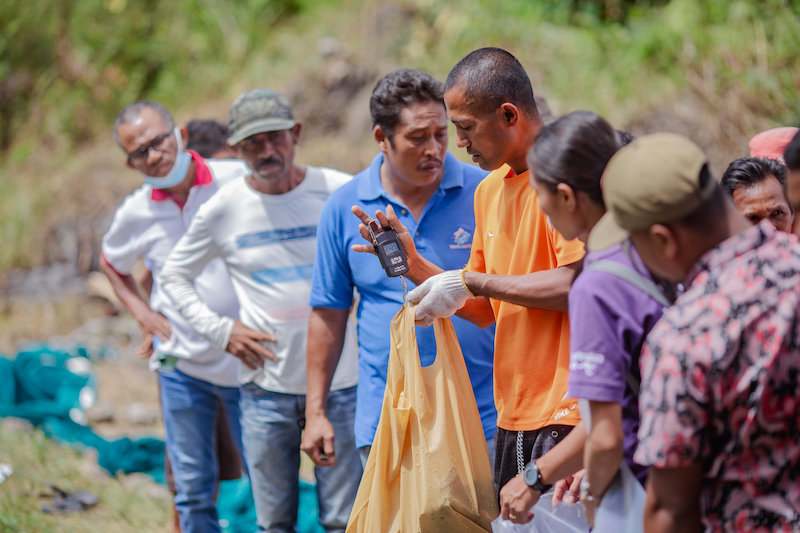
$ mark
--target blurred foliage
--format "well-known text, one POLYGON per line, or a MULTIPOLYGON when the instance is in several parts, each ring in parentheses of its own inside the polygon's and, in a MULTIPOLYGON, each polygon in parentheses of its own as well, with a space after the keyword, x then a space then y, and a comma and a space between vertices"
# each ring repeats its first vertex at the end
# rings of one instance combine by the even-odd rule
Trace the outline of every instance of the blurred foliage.
POLYGON ((79 533, 92 532, 137 533, 144 531, 155 533, 166 533, 173 531, 168 526, 170 517, 169 494, 149 479, 134 475, 111 478, 100 472, 95 459, 89 454, 83 457, 77 452, 57 444, 48 438, 38 429, 31 432, 0 428, 0 462, 11 464, 15 471, 3 484, 0 494, 0 532, 9 533, 47 532, 52 533, 79 533), (100 496, 100 504, 88 512, 73 513, 68 515, 43 513, 40 508, 45 494, 51 494, 50 483, 67 491, 88 490, 100 496))
MULTIPOLYGON (((746 148, 746 138, 767 127, 798 124, 800 109, 800 0, 415 0, 48 0, 0 1, 0 153, 0 187, 0 275, 10 268, 42 265, 55 228, 84 214, 87 203, 68 189, 89 186, 110 205, 119 199, 96 174, 123 171, 117 152, 111 153, 108 131, 121 107, 141 97, 159 100, 179 116, 204 112, 212 101, 219 119, 237 93, 261 84, 317 101, 316 107, 344 117, 341 123, 368 121, 366 92, 352 102, 331 98, 330 90, 353 73, 352 64, 373 77, 404 66, 425 70, 441 80, 465 54, 481 46, 501 46, 515 54, 528 71, 536 91, 545 95, 556 113, 590 108, 624 129, 655 109, 670 115, 682 104, 684 123, 699 129, 700 122, 718 127, 703 129, 704 147, 721 144, 719 160, 746 148)), ((313 120, 308 120, 302 157, 308 164, 334 164, 354 172, 375 153, 371 137, 349 137, 346 128, 338 132, 312 132, 313 120)))
MULTIPOLYGON (((506 46, 537 69, 548 92, 560 95, 578 94, 582 105, 604 111, 602 103, 623 103, 615 110, 619 116, 651 99, 688 84, 703 85, 702 91, 723 91, 735 85, 748 92, 759 111, 780 122, 795 122, 798 105, 800 38, 799 0, 516 0, 492 1, 419 0, 383 3, 414 15, 386 21, 390 31, 376 36, 389 42, 377 45, 400 63, 442 73, 469 50, 483 43, 506 46)), ((271 35, 299 14, 323 18, 322 24, 312 26, 346 42, 354 40, 352 25, 339 24, 343 12, 354 21, 371 2, 336 0, 83 0, 0 2, 0 150, 9 148, 16 138, 27 137, 67 145, 93 138, 126 103, 145 97, 160 100, 169 107, 191 100, 197 102, 224 93, 255 55, 269 55, 271 61, 280 61, 280 46, 271 35)), ((297 29, 292 46, 306 48, 304 31, 297 29)), ((24 143, 13 156, 24 161, 31 151, 24 143)))
POLYGON ((536 88, 578 107, 588 107, 623 121, 639 110, 688 86, 712 101, 731 89, 740 92, 756 112, 780 123, 797 122, 800 44, 800 0, 470 0, 401 0, 377 2, 366 0, 105 0, 30 0, 0 4, 0 150, 20 139, 11 159, 23 162, 34 153, 30 143, 44 141, 51 147, 91 140, 128 102, 145 97, 159 100, 171 108, 198 103, 231 92, 231 87, 270 74, 270 82, 288 76, 313 53, 316 41, 325 35, 339 40, 359 60, 394 66, 414 66, 444 77, 451 66, 466 53, 481 45, 505 46, 517 55, 530 72, 536 88), (276 65, 285 65, 276 76, 276 65))
POLYGON ((261 42, 261 38, 276 21, 298 12, 303 6, 299 0, 111 0, 27 0, 0 3, 0 147, 9 148, 18 132, 28 123, 37 136, 56 137, 66 134, 77 143, 95 136, 98 123, 103 124, 127 103, 145 97, 160 99, 169 104, 179 101, 187 89, 198 90, 197 98, 215 94, 261 42))
POLYGON ((430 31, 419 24, 409 26, 406 45, 397 50, 398 62, 446 75, 441 65, 449 67, 471 50, 481 46, 502 46, 514 52, 530 72, 535 89, 568 104, 568 109, 585 108, 594 110, 623 125, 635 114, 686 89, 701 95, 712 107, 721 105, 721 100, 733 91, 735 104, 780 124, 797 124, 800 111, 800 0, 672 0, 668 3, 635 1, 611 2, 570 0, 535 2, 527 0, 506 0, 498 4, 489 0, 467 3, 453 1, 431 3, 427 9, 430 31), (606 16, 610 4, 617 4, 623 20, 606 16))

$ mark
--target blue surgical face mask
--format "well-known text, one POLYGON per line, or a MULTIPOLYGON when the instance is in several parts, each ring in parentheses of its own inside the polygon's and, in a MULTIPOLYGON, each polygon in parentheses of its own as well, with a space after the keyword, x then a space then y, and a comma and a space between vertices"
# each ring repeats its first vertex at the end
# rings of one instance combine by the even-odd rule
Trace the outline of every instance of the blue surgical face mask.
POLYGON ((176 126, 173 132, 176 138, 177 146, 177 150, 174 164, 168 174, 162 177, 156 177, 150 176, 142 172, 140 172, 144 178, 145 183, 157 189, 164 189, 173 187, 181 183, 186 176, 192 159, 190 154, 183 149, 181 132, 176 126))

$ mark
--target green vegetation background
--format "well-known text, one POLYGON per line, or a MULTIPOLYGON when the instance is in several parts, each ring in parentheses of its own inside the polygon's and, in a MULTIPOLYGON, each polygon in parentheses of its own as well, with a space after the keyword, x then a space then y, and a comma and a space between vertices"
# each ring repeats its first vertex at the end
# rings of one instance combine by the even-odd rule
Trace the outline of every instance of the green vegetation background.
MULTIPOLYGON (((328 38, 351 65, 359 65, 372 86, 376 77, 403 65, 423 69, 442 79, 459 58, 479 46, 504 46, 518 56, 531 75, 535 91, 545 94, 557 113, 583 108, 599 112, 621 128, 631 127, 637 133, 660 126, 670 128, 670 117, 676 114, 702 115, 709 142, 745 150, 741 140, 767 127, 797 124, 800 106, 800 0, 406 0, 391 2, 356 0, 26 0, 0 3, 0 275, 13 267, 30 267, 47 261, 46 246, 59 222, 77 217, 86 206, 74 191, 106 197, 110 205, 136 181, 129 178, 122 189, 113 189, 114 173, 86 182, 96 165, 113 161, 121 171, 121 160, 110 142, 110 127, 119 109, 138 98, 161 100, 181 118, 195 116, 198 108, 224 119, 226 106, 239 92, 258 85, 286 90, 297 83, 315 84, 312 72, 325 66, 319 39, 328 38)), ((349 172, 360 170, 374 150, 367 134, 325 148, 325 135, 343 132, 335 122, 318 129, 313 146, 305 146, 305 162, 333 165, 327 155, 349 172)))

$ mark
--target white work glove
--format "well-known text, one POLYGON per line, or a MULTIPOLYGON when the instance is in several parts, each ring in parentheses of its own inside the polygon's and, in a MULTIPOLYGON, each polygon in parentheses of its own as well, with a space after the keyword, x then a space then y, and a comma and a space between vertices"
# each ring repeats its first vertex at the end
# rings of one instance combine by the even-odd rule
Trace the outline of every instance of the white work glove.
POLYGON ((413 304, 417 304, 415 315, 416 322, 423 326, 430 326, 435 318, 444 318, 449 317, 464 306, 468 298, 474 297, 466 287, 460 270, 452 270, 440 273, 428 279, 412 291, 408 296, 408 301, 413 304))

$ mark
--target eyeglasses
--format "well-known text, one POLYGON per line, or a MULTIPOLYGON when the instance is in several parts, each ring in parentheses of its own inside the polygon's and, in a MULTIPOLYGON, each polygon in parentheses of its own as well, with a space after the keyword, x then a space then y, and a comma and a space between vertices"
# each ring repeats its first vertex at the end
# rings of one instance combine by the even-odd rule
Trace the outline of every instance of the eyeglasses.
POLYGON ((167 139, 174 133, 171 131, 156 137, 149 143, 128 154, 128 162, 134 166, 144 163, 148 158, 150 150, 154 149, 162 152, 167 146, 167 139))

